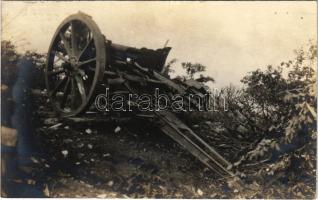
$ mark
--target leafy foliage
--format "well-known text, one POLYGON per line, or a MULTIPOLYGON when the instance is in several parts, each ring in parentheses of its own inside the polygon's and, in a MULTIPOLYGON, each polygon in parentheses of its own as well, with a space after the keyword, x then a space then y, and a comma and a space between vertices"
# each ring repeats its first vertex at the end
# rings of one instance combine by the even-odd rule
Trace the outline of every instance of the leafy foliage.
POLYGON ((203 65, 199 63, 192 64, 191 62, 185 62, 181 63, 181 64, 183 68, 184 69, 185 69, 189 79, 193 79, 195 74, 197 73, 204 72, 206 70, 206 66, 203 65))
POLYGON ((183 69, 185 69, 187 74, 187 77, 185 77, 186 80, 193 79, 194 79, 199 82, 204 82, 204 83, 209 81, 213 82, 215 81, 212 77, 208 76, 205 76, 202 74, 201 73, 206 71, 206 66, 203 65, 199 63, 196 63, 194 64, 190 62, 185 62, 181 63, 183 69), (199 77, 195 79, 195 75, 197 75, 198 73, 199 77))
POLYGON ((1 77, 2 82, 1 80, 2 85, 7 85, 5 86, 11 87, 13 86, 17 78, 18 74, 18 68, 19 64, 22 60, 26 61, 31 61, 34 68, 32 73, 33 73, 34 77, 36 77, 33 82, 33 85, 38 88, 42 87, 44 83, 44 77, 43 73, 46 60, 46 55, 38 53, 34 51, 27 51, 24 53, 18 53, 15 46, 13 45, 11 41, 8 41, 4 40, 2 41, 1 42, 1 72, 2 72, 1 77))
POLYGON ((308 46, 307 50, 302 49, 295 51, 296 57, 294 61, 282 62, 281 66, 275 67, 269 66, 265 71, 257 70, 244 77, 242 81, 246 87, 240 91, 240 95, 234 97, 235 101, 229 102, 230 112, 220 114, 228 117, 222 121, 225 127, 229 127, 228 121, 243 125, 244 129, 244 133, 241 130, 239 134, 245 134, 244 140, 251 141, 253 145, 246 148, 248 152, 236 163, 242 171, 248 172, 255 171, 249 176, 254 178, 262 177, 262 184, 269 180, 281 184, 287 181, 288 187, 299 188, 292 195, 286 197, 309 198, 314 193, 316 160, 316 126, 317 90, 316 73, 315 69, 317 61, 317 47, 313 43, 308 46), (304 183, 312 185, 310 190, 307 186, 307 191, 302 191, 304 183), (240 113, 232 116, 236 109, 240 113))
POLYGON ((1 76, 2 84, 9 85, 13 85, 15 81, 17 74, 17 63, 21 55, 17 53, 15 46, 9 41, 1 41, 1 76))
MULTIPOLYGON (((295 59, 284 62, 275 67, 270 65, 264 70, 259 69, 251 72, 241 79, 244 86, 241 90, 231 86, 223 88, 216 97, 225 99, 227 103, 225 110, 222 101, 216 100, 218 102, 216 112, 208 113, 200 113, 196 117, 196 122, 208 120, 213 124, 204 136, 208 138, 212 136, 213 140, 222 141, 222 144, 212 143, 224 155, 233 155, 227 158, 234 162, 234 169, 238 169, 242 178, 252 182, 253 187, 258 188, 256 194, 260 194, 258 198, 275 197, 290 198, 312 198, 315 191, 316 147, 317 91, 316 73, 317 53, 317 46, 312 41, 307 47, 295 51, 295 59), (232 149, 224 148, 224 144, 231 144, 232 149), (276 185, 265 191, 269 184, 276 185), (218 134, 214 133, 218 129, 218 134)), ((239 196, 250 195, 250 194, 240 190, 239 196)))
MULTIPOLYGON (((199 82, 206 83, 210 81, 213 82, 215 82, 214 78, 213 78, 209 76, 205 76, 201 73, 206 71, 206 66, 203 65, 199 63, 196 63, 194 64, 190 62, 182 62, 181 64, 182 68, 186 70, 186 76, 178 76, 174 79, 184 82, 188 80, 195 80, 199 82)), ((171 73, 175 73, 175 70, 173 69, 174 65, 177 61, 175 58, 171 60, 166 64, 162 73, 166 76, 167 76, 168 78, 171 73)))

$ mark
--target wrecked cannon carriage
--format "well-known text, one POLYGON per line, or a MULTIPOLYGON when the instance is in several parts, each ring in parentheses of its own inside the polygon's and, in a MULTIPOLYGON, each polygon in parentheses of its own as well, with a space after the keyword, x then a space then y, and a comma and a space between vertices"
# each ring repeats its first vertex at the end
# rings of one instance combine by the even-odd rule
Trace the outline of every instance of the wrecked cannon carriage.
MULTIPOLYGON (((77 116, 81 116, 89 111, 94 110, 94 101, 97 95, 104 92, 105 88, 109 88, 109 93, 134 93, 153 94, 155 88, 162 88, 165 94, 174 95, 172 94, 186 95, 190 93, 203 96, 205 91, 201 84, 195 83, 190 84, 170 79, 162 73, 166 59, 171 48, 167 47, 155 50, 143 48, 139 49, 113 43, 105 37, 91 17, 83 13, 79 12, 66 18, 56 30, 49 48, 45 73, 46 83, 49 98, 56 113, 60 116, 66 118, 77 116)), ((190 129, 172 110, 160 111, 152 110, 154 111, 144 113, 132 112, 130 114, 143 117, 182 146, 208 167, 218 174, 223 177, 234 176, 230 169, 232 165, 220 155, 209 145, 190 129)), ((195 105, 198 103, 194 100, 188 103, 195 105)))

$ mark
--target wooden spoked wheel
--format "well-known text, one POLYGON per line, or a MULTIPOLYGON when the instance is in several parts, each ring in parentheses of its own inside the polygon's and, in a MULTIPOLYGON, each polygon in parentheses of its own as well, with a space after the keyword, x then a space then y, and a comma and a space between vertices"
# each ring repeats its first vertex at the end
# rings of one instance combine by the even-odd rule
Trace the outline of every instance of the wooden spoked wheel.
POLYGON ((106 60, 105 38, 101 33, 97 25, 88 15, 81 13, 77 13, 66 18, 57 29, 55 33, 48 51, 46 70, 45 72, 46 84, 48 95, 53 107, 58 114, 62 116, 73 116, 83 112, 89 105, 94 96, 94 92, 99 82, 103 77, 106 60))

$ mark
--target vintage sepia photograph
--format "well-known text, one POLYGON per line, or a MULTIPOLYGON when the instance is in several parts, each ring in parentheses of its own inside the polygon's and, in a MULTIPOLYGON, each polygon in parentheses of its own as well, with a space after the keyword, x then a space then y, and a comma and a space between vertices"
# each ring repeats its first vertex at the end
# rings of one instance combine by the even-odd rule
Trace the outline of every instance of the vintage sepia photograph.
POLYGON ((1 1, 1 198, 110 198, 186 199, 316 199, 317 151, 317 1, 1 1))

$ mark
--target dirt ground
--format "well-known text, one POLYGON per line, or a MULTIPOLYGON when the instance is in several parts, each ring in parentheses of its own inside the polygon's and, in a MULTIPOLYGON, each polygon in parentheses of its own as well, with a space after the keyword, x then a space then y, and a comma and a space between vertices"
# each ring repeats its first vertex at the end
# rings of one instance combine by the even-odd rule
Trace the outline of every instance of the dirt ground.
POLYGON ((235 191, 231 190, 226 183, 198 161, 189 153, 165 135, 150 125, 136 120, 126 123, 104 122, 84 122, 76 123, 55 118, 49 106, 44 97, 34 96, 34 103, 33 124, 35 132, 33 141, 37 151, 31 158, 34 165, 27 179, 19 181, 34 186, 43 191, 44 196, 51 197, 88 197, 111 198, 141 198, 145 197, 152 198, 230 198, 235 191))
MULTIPOLYGON (((33 106, 33 113, 29 115, 33 132, 32 144, 35 150, 31 157, 32 165, 23 175, 17 173, 16 178, 9 185, 10 191, 7 196, 14 197, 86 197, 109 198, 266 198, 290 197, 290 190, 294 188, 292 183, 280 183, 273 185, 276 180, 274 176, 266 182, 264 187, 252 180, 243 184, 245 188, 234 187, 231 180, 226 180, 217 176, 178 144, 150 124, 137 120, 133 120, 123 123, 104 121, 76 122, 72 120, 64 120, 55 118, 50 105, 41 91, 36 91, 32 98, 33 106)), ((226 141, 209 134, 210 138, 203 138, 217 149, 219 153, 233 163, 242 153, 239 149, 234 149, 226 141)), ((204 136, 206 129, 200 124, 192 127, 198 135, 204 136)), ((312 196, 311 191, 307 196, 312 196)))

